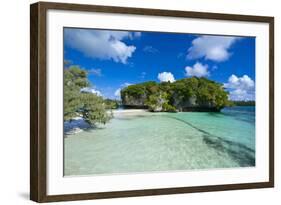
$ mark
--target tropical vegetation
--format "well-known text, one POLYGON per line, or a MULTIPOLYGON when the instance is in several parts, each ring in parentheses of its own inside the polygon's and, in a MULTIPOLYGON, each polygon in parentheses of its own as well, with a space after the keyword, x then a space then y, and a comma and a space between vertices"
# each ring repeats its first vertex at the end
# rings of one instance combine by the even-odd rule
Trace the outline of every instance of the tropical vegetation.
POLYGON ((231 101, 233 105, 240 106, 255 106, 255 101, 231 101))
POLYGON ((147 106, 151 111, 164 111, 173 112, 177 110, 185 109, 189 107, 206 108, 211 108, 218 111, 224 107, 230 105, 228 98, 228 92, 224 89, 222 84, 216 82, 205 78, 192 77, 179 80, 172 83, 170 82, 165 82, 157 83, 153 81, 146 82, 129 86, 121 90, 121 95, 122 103, 127 104, 128 99, 143 99, 143 104, 147 106))
POLYGON ((100 123, 104 124, 108 122, 112 117, 112 113, 107 110, 108 106, 103 98, 94 93, 86 92, 81 92, 82 89, 91 86, 91 85, 87 77, 87 71, 83 70, 78 66, 70 66, 64 69, 64 121, 70 121, 76 117, 82 117, 88 124, 92 126, 96 124, 96 123, 100 123))

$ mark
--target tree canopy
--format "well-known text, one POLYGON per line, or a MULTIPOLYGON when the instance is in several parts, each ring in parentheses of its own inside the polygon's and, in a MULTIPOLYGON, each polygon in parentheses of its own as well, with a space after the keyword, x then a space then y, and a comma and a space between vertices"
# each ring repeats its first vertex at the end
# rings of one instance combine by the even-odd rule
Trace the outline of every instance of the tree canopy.
POLYGON ((232 104, 238 106, 255 106, 255 101, 231 101, 232 104))
POLYGON ((105 124, 107 122, 112 118, 112 114, 108 112, 106 108, 107 108, 105 103, 102 97, 95 95, 97 94, 91 93, 81 92, 81 89, 87 87, 92 86, 88 80, 86 71, 82 69, 78 66, 70 66, 64 69, 64 121, 71 120, 76 117, 82 117, 88 124, 93 125, 97 123, 101 123, 105 124))
POLYGON ((123 103, 126 99, 126 96, 143 97, 146 99, 145 102, 146 105, 153 110, 157 107, 161 106, 163 111, 174 111, 176 107, 188 107, 188 104, 192 104, 191 100, 194 99, 197 107, 211 107, 215 109, 219 110, 225 106, 229 105, 228 96, 228 92, 224 90, 223 85, 214 81, 204 78, 192 77, 179 80, 172 83, 170 82, 165 82, 157 83, 153 81, 132 85, 122 89, 121 92, 121 98, 123 103))

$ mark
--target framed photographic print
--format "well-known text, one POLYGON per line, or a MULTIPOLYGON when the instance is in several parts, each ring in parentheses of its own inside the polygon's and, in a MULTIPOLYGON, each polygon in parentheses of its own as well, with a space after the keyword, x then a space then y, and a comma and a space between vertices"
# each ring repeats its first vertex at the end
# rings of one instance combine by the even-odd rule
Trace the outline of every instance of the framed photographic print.
POLYGON ((30 140, 30 195, 32 201, 44 202, 185 193, 270 187, 274 186, 274 17, 210 13, 87 5, 39 2, 31 5, 30 33, 31 91, 30 106, 31 131, 30 140))

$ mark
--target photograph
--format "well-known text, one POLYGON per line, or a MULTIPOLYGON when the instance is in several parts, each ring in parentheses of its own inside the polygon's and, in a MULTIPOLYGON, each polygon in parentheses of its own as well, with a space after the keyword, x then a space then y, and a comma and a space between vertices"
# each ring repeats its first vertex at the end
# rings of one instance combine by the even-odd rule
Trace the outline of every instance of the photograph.
POLYGON ((145 31, 115 30, 88 28, 63 27, 63 106, 64 176, 102 175, 171 172, 222 169, 234 169, 256 166, 255 109, 255 68, 256 58, 255 37, 251 36, 211 35, 203 33, 184 33, 145 31))
POLYGON ((38 2, 30 5, 30 199, 37 202, 50 202, 176 194, 266 188, 274 188, 274 43, 274 16, 267 16, 246 14, 186 10, 114 6, 68 3, 38 2))

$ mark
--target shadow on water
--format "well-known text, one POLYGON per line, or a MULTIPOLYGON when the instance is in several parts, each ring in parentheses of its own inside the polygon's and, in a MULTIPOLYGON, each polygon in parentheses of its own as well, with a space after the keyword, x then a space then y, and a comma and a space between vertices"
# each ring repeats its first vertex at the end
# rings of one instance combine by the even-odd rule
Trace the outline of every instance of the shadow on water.
POLYGON ((242 167, 253 166, 255 166, 255 151, 240 143, 235 142, 228 140, 223 139, 220 137, 215 136, 211 135, 203 135, 203 139, 204 143, 208 145, 210 147, 215 149, 219 152, 223 153, 227 153, 230 157, 242 167))
POLYGON ((195 126, 189 122, 183 120, 175 117, 167 116, 167 117, 181 122, 184 123, 202 133, 203 133, 203 139, 202 139, 205 144, 211 148, 215 149, 217 152, 221 153, 225 153, 233 160, 238 163, 240 167, 255 166, 255 150, 249 148, 241 143, 235 142, 228 140, 224 139, 221 137, 213 135, 210 133, 206 131, 195 126))
POLYGON ((81 119, 77 119, 75 120, 64 122, 64 128, 63 133, 64 137, 78 133, 82 131, 86 132, 90 132, 94 130, 100 130, 105 129, 105 127, 95 126, 90 125, 83 120, 81 119))
POLYGON ((104 127, 93 126, 88 128, 85 128, 81 129, 86 132, 92 132, 94 130, 102 130, 106 128, 104 127))
POLYGON ((130 120, 142 118, 152 117, 153 116, 145 115, 135 115, 133 116, 114 116, 114 119, 122 120, 127 121, 125 120, 130 120))
POLYGON ((208 116, 209 114, 210 116, 220 118, 224 116, 222 113, 212 112, 208 112, 208 116))

